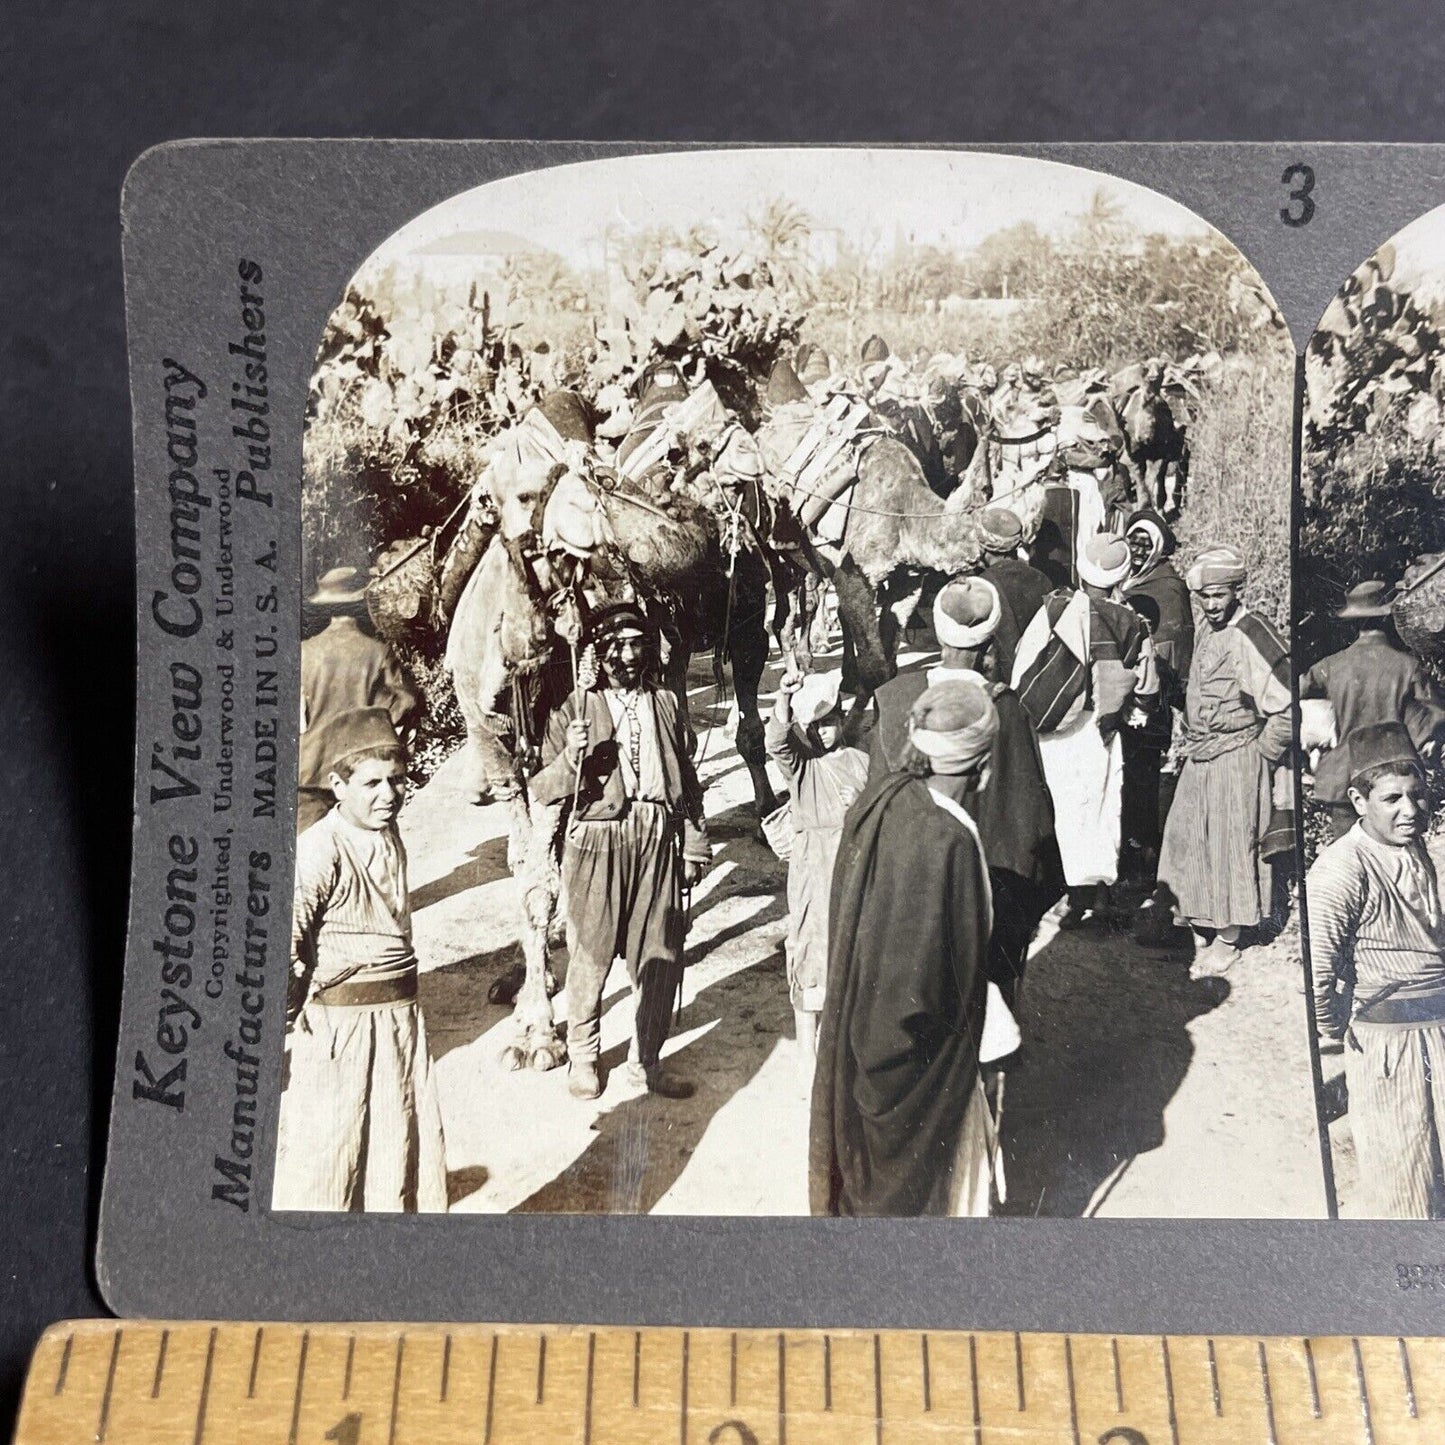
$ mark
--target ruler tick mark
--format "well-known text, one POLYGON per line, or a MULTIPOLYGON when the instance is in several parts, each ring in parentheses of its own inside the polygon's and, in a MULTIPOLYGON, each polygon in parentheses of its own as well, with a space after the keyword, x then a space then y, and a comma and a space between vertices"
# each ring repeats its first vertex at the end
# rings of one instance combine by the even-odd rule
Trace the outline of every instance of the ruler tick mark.
POLYGON ((538 1335, 538 1357, 536 1391, 536 1398, 535 1403, 539 1406, 544 1403, 546 1351, 546 1335, 538 1335))
POLYGON ((1399 1350, 1401 1369, 1406 1395, 1407 1407, 1410 1418, 1414 1419, 1418 1418, 1418 1412, 1413 1379, 1413 1374, 1405 1339, 1400 1337, 1397 1342, 1399 1350))
POLYGON ((780 1332, 778 1336, 778 1389, 779 1445, 785 1445, 786 1437, 786 1343, 785 1336, 780 1332))
POLYGON ((825 1333, 823 1340, 824 1376, 824 1410, 830 1412, 832 1409, 831 1343, 831 1337, 825 1333))
POLYGON ((634 1335, 633 1367, 632 1378, 632 1404, 635 1409, 640 1403, 640 1369, 642 1345, 641 1331, 636 1331, 634 1335))
POLYGON ((398 1336, 395 1359, 388 1437, 388 1445, 394 1445, 397 1430, 404 1349, 406 1337, 404 1333, 398 1336))
POLYGON ((193 1445, 201 1445, 204 1436, 217 1335, 217 1327, 212 1327, 210 1331, 197 1410, 196 1424, 193 1439, 193 1445))
POLYGON ((160 1340, 151 1391, 151 1398, 155 1399, 159 1396, 164 1370, 169 1338, 169 1329, 163 1329, 160 1340))
POLYGON ((1017 1408, 1022 1413, 1026 1408, 1026 1399, 1024 1377, 1024 1369, 1021 1333, 1014 1332, 1014 1346, 1017 1392, 1017 1408))
MULTIPOLYGON (((352 1378, 356 1338, 353 1334, 349 1336, 343 1383, 342 1396, 343 1401, 349 1400, 352 1378)), ((258 1331, 257 1348, 259 1352, 259 1338, 260 1332, 258 1331)), ((254 1379, 254 1363, 253 1365, 253 1381, 254 1379)))
POLYGON ((103 1442, 106 1437, 115 1378, 123 1331, 117 1328, 114 1335, 95 1438, 96 1442, 103 1442))
POLYGON ((1351 1339, 1365 1436, 1365 1445, 1375 1445, 1375 1436, 1373 1428, 1371 1405, 1360 1344, 1357 1337, 1351 1339))
POLYGON ((730 1407, 736 1405, 737 1397, 737 1358, 738 1348, 737 1335, 735 1331, 730 1336, 729 1394, 730 1407))
POLYGON ((1066 1380, 1069 1399, 1072 1445, 1081 1445, 1081 1441, 1078 1412, 1071 1336, 1066 1334, 1064 1338, 1065 1352, 1066 1380))
POLYGON ((1111 1336, 1110 1345, 1114 1388, 1116 1403, 1116 1412, 1122 1414, 1124 1410, 1124 1402, 1120 1362, 1117 1339, 1111 1336))
POLYGON ((1214 1413, 1217 1418, 1222 1416, 1222 1401, 1214 1341, 1211 1337, 1207 1342, 1207 1356, 1214 1413))
POLYGON ((247 1389, 247 1399, 254 1398, 263 1333, 263 1327, 258 1327, 255 1332, 247 1389))
POLYGON ((1257 1347, 1263 1399, 1265 1406, 1268 1445, 1279 1445, 1276 1426, 1274 1407, 1265 1342, 1259 1341, 1257 1347))
POLYGON ((881 1336, 875 1332, 873 1338, 874 1407, 875 1419, 875 1445, 883 1445, 883 1388, 881 1364, 881 1336))
POLYGON ((498 1344, 498 1337, 494 1332, 491 1343, 483 1440, 483 1445, 489 1445, 492 1435, 498 1344))
POLYGON ((302 1398, 304 1375, 309 1344, 309 1331, 303 1331, 298 1358, 291 1419, 287 1445, 297 1445, 302 1398))
POLYGON ((1321 1419, 1321 1403, 1318 1385, 1316 1367, 1310 1338, 1306 1337, 1303 1342, 1311 1400, 1312 1418, 1321 1419))
POLYGON ((65 1342, 53 1391, 56 1396, 63 1393, 65 1387, 74 1341, 73 1334, 67 1336, 65 1342))
POLYGON ((1161 1335, 1161 1348, 1171 1445, 1180 1445, 1179 1429, 1172 1371, 1172 1362, 1168 1338, 1161 1335))
POLYGON ((596 1337, 595 1332, 589 1332, 588 1344, 584 1408, 583 1445, 591 1445, 592 1431, 595 1353, 596 1337))
POLYGON ((981 1445, 982 1429, 976 1339, 971 1333, 968 1338, 969 1342, 969 1359, 972 1414, 972 1424, 974 1445, 981 1445))
POLYGON ((920 1338, 921 1344, 921 1355, 923 1408, 925 1412, 931 1412, 932 1407, 929 1349, 929 1341, 927 1333, 923 1333, 920 1338))
POLYGON ((682 1445, 686 1445, 688 1434, 688 1391, 690 1360, 690 1333, 684 1330, 682 1338, 680 1369, 681 1378, 679 1436, 682 1445))
POLYGON ((452 1337, 449 1331, 445 1337, 441 1373, 439 1400, 444 1403, 447 1398, 449 1382, 449 1372, 452 1343, 452 1337))

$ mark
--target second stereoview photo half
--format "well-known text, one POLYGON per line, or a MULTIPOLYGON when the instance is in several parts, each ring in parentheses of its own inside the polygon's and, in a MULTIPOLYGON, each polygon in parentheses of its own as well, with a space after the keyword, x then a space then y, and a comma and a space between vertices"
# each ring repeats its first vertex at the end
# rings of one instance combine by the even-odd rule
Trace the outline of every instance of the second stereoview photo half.
POLYGON ((1378 249, 1343 285, 1308 344, 1295 608, 1305 804, 1303 826, 1309 991, 1322 1068, 1320 1104, 1339 1213, 1345 1217, 1427 1219, 1445 1217, 1440 1120, 1445 1117, 1445 959, 1438 868, 1445 855, 1445 781, 1439 749, 1445 726, 1445 484, 1445 347, 1445 208, 1424 215, 1378 249))
POLYGON ((1274 303, 1246 256, 1197 214, 1132 182, 1050 161, 968 153, 779 150, 654 155, 559 166, 467 190, 413 219, 358 265, 317 344, 305 436, 300 752, 292 982, 272 1206, 278 1210, 1065 1217, 1325 1217, 1335 1209, 1317 1121, 1327 1115, 1338 1191, 1352 1210, 1388 1175, 1391 1207, 1426 1184, 1379 1153, 1425 1158, 1417 1125, 1437 1117, 1426 1064, 1440 1032, 1385 1021, 1442 991, 1439 904, 1427 850, 1435 804, 1433 649, 1445 626, 1445 577, 1398 539, 1445 547, 1432 478, 1441 416, 1427 253, 1402 241, 1349 283, 1311 347, 1303 576, 1291 631, 1290 530, 1295 354, 1274 303), (1308 680, 1309 802, 1296 818, 1295 670, 1308 680), (1307 835, 1314 955, 1304 960, 1296 838, 1307 835), (1324 1032, 1325 1095, 1315 1092, 1311 1006, 1324 1032), (1403 709, 1405 743, 1375 713, 1403 709), (1346 645, 1390 659, 1357 668, 1346 645))

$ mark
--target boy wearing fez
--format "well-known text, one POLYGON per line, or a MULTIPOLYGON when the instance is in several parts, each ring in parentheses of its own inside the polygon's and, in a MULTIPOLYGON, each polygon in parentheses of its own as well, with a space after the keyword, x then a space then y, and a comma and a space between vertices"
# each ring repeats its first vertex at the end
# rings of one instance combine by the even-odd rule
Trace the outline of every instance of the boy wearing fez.
POLYGON ((1315 772, 1314 798, 1329 808, 1333 838, 1341 837, 1355 825, 1356 814, 1347 791, 1351 774, 1350 737, 1357 728, 1384 722, 1403 723, 1421 757, 1429 757, 1438 747, 1440 733, 1445 729, 1445 710, 1439 692, 1417 659, 1394 641, 1389 630, 1395 591, 1380 580, 1367 580, 1350 589, 1336 618, 1357 625, 1358 633, 1351 645, 1316 662, 1300 679, 1300 698, 1326 697, 1333 707, 1340 744, 1326 753, 1315 772))
POLYGON ((529 785, 535 802, 573 802, 561 863, 570 955, 567 974, 569 1090, 578 1099, 596 1099, 604 1087, 599 1070, 601 1003, 607 976, 616 955, 625 960, 636 1006, 633 1056, 627 1067, 628 1080, 666 1098, 688 1098, 695 1087, 661 1066, 660 1058, 682 974, 685 921, 682 892, 699 880, 710 859, 700 785, 684 740, 684 718, 675 694, 652 685, 647 674, 654 651, 653 628, 635 603, 618 603, 598 610, 587 632, 597 651, 603 686, 588 691, 574 690, 550 716, 542 749, 543 765, 529 785))
POLYGON ((287 1020, 291 1073, 282 1099, 273 1208, 300 1210, 442 1212, 447 1208, 445 1153, 440 1113, 424 1024, 417 1003, 417 962, 412 943, 406 856, 395 822, 406 792, 406 757, 386 708, 346 712, 328 724, 319 740, 334 801, 332 809, 298 838, 287 1020))
POLYGON ((1307 895, 1315 1023, 1322 1038, 1343 1041, 1351 1127, 1359 1165, 1362 1216, 1383 1218, 1438 1219, 1445 1216, 1445 1184, 1442 1180, 1440 1122, 1445 1110, 1445 938, 1436 871, 1423 842, 1430 814, 1424 771, 1406 728, 1390 721, 1357 729, 1351 736, 1349 799, 1358 821, 1319 854, 1307 877, 1307 895))

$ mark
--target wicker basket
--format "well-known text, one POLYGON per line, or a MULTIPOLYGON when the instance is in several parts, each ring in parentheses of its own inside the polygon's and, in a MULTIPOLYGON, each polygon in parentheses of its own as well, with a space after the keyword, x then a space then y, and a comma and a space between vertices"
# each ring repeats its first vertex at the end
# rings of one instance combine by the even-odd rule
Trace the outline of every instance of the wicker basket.
POLYGON ((378 573, 367 589, 367 606, 378 633, 389 642, 420 645, 430 638, 436 628, 436 571, 433 538, 423 537, 393 544, 378 560, 378 573))
POLYGON ((1445 556, 1427 555, 1416 559, 1407 569, 1392 609, 1395 625, 1401 639, 1410 650, 1423 659, 1438 662, 1445 661, 1445 556))

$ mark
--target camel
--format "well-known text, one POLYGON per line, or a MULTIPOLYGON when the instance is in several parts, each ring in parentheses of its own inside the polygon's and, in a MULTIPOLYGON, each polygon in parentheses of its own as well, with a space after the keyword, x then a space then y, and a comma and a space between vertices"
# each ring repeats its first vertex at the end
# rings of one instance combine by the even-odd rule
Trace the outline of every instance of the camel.
POLYGON ((1179 517, 1185 505, 1189 464, 1189 450, 1185 431, 1166 395, 1166 364, 1158 357, 1117 372, 1110 382, 1110 395, 1125 437, 1125 455, 1139 502, 1157 507, 1169 520, 1179 517))
MULTIPOLYGON (((1016 511, 1030 539, 1037 529, 1043 501, 1042 465, 1008 458, 995 475, 993 421, 981 404, 964 408, 974 435, 968 463, 945 496, 930 485, 921 462, 904 440, 879 427, 863 402, 837 396, 823 409, 803 402, 773 410, 756 435, 777 498, 807 535, 799 554, 834 584, 844 638, 846 682, 855 689, 855 711, 894 673, 898 635, 931 584, 981 567, 975 513, 991 502, 1016 511)), ((797 619, 792 648, 805 668, 814 588, 801 589, 792 606, 797 619)))

